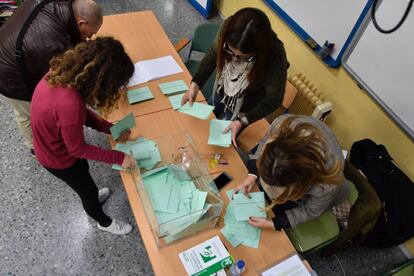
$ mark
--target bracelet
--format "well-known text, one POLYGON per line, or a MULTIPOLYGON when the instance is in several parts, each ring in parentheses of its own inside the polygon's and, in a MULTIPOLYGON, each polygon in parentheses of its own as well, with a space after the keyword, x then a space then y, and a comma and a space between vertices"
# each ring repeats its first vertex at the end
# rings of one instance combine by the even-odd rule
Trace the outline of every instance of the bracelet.
POLYGON ((242 123, 242 125, 247 126, 248 125, 248 121, 246 117, 244 115, 243 117, 236 119, 242 123))

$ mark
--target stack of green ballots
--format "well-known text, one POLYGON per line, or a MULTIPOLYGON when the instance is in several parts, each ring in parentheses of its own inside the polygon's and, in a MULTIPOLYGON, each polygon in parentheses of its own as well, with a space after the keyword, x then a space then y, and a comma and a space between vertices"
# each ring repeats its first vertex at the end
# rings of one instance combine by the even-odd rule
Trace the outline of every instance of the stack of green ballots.
MULTIPOLYGON (((123 152, 127 154, 132 154, 136 160, 138 167, 143 168, 150 170, 154 168, 157 163, 161 161, 161 155, 157 144, 153 141, 141 137, 134 141, 129 141, 125 144, 116 144, 116 149, 123 152)), ((124 170, 120 165, 115 164, 111 167, 117 170, 124 170)))
POLYGON ((186 92, 188 89, 188 87, 186 83, 182 80, 178 80, 176 81, 168 82, 159 84, 160 89, 164 95, 172 95, 186 92))
POLYGON ((159 226, 160 235, 166 235, 170 240, 174 240, 174 236, 183 231, 195 223, 207 212, 211 205, 206 202, 207 192, 198 190, 186 171, 179 166, 171 163, 170 165, 152 170, 142 174, 143 183, 150 200, 158 222, 159 226))
POLYGON ((234 248, 241 244, 254 248, 259 248, 261 229, 256 227, 251 226, 247 221, 238 221, 236 217, 236 209, 240 207, 236 205, 232 199, 233 190, 229 189, 226 193, 230 200, 225 214, 224 221, 225 226, 220 230, 224 236, 230 243, 234 248))
POLYGON ((237 221, 248 221, 250 217, 257 217, 266 218, 265 205, 265 200, 263 192, 253 192, 249 194, 250 198, 246 197, 243 193, 238 193, 233 196, 233 203, 235 211, 235 216, 237 221))
POLYGON ((223 134, 223 130, 232 122, 227 120, 222 120, 214 119, 210 121, 210 132, 208 142, 209 145, 214 145, 222 147, 229 147, 231 143, 231 135, 232 135, 231 131, 227 131, 229 132, 223 134))
POLYGON ((128 103, 131 104, 149 100, 154 98, 154 97, 151 91, 148 86, 144 86, 146 87, 136 88, 138 89, 129 90, 127 93, 128 103))
POLYGON ((177 94, 179 95, 175 95, 168 97, 169 100, 173 109, 185 114, 204 120, 208 119, 215 106, 211 106, 207 104, 197 103, 199 102, 193 102, 193 104, 191 107, 188 102, 183 106, 181 106, 181 100, 184 94, 177 94))
POLYGON ((204 120, 208 119, 215 106, 196 102, 193 102, 193 105, 191 106, 187 103, 183 106, 181 106, 181 100, 184 94, 188 89, 188 87, 183 80, 176 81, 165 83, 159 84, 161 91, 166 95, 167 95, 173 109, 185 114, 204 120))

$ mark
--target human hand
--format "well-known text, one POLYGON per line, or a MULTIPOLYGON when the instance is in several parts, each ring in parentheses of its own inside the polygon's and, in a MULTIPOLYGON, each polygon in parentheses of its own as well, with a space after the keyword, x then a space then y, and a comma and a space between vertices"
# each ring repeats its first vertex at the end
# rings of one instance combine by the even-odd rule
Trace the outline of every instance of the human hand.
POLYGON ((129 156, 131 155, 125 154, 125 156, 121 166, 126 169, 131 169, 133 167, 134 163, 133 157, 129 156))
POLYGON ((233 195, 241 191, 246 197, 251 198, 249 194, 249 193, 252 189, 254 186, 256 182, 256 177, 252 175, 248 175, 233 191, 233 195))
POLYGON ((119 142, 124 142, 128 140, 131 134, 131 130, 129 129, 125 129, 127 130, 122 131, 120 135, 116 141, 119 142))
POLYGON ((232 142, 236 148, 237 147, 238 147, 236 139, 238 134, 242 128, 243 126, 242 122, 239 120, 234 120, 236 121, 232 121, 223 131, 223 134, 229 132, 227 131, 231 131, 232 133, 232 142))
POLYGON ((258 217, 249 217, 248 223, 251 225, 255 227, 271 229, 275 229, 273 221, 264 218, 258 217))
POLYGON ((184 95, 182 98, 181 103, 181 105, 183 105, 188 102, 189 102, 189 105, 192 106, 195 99, 197 95, 199 90, 199 86, 194 82, 191 82, 189 89, 184 95))

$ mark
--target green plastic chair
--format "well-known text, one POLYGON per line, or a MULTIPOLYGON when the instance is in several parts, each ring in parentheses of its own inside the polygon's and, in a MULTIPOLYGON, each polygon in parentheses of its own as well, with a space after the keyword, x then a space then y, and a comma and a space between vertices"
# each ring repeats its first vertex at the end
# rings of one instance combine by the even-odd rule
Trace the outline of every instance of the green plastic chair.
MULTIPOLYGON (((340 232, 340 229, 335 216, 332 211, 328 211, 320 217, 286 230, 285 231, 295 248, 302 256, 306 257, 323 248, 324 248, 336 240, 340 232)), ((350 186, 350 192, 348 195, 348 199, 351 205, 354 204, 358 196, 358 192, 352 182, 349 182, 350 186)))
POLYGON ((220 27, 220 25, 221 24, 208 22, 209 23, 204 23, 199 25, 196 29, 193 36, 191 45, 188 57, 189 60, 193 51, 197 51, 203 53, 207 53, 207 52, 214 41, 215 38, 220 27))
POLYGON ((382 275, 385 276, 413 276, 414 274, 414 259, 410 259, 406 261, 398 264, 394 266, 392 270, 382 275))
MULTIPOLYGON (((193 51, 200 52, 205 54, 213 43, 221 24, 215 23, 209 23, 204 23, 198 26, 195 31, 192 39, 184 38, 179 41, 175 47, 178 52, 191 42, 189 54, 185 64, 191 75, 193 76, 196 72, 199 65, 200 61, 191 59, 191 55, 193 51)), ((210 98, 212 93, 215 80, 215 70, 201 89, 205 98, 208 99, 210 98)))

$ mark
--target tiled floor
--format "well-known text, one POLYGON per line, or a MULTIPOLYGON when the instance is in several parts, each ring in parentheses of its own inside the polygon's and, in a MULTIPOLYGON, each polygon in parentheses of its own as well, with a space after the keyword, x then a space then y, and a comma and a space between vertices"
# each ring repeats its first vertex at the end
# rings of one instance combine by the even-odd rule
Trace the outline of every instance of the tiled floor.
MULTIPOLYGON (((153 273, 137 228, 127 236, 116 236, 97 230, 95 223, 86 216, 76 195, 63 183, 55 178, 42 168, 30 155, 28 150, 23 146, 22 139, 17 130, 12 110, 0 96, 0 186, 1 190, 0 201, 0 275, 149 275, 153 273)), ((205 20, 186 0, 98 0, 106 14, 110 14, 152 9, 174 44, 182 37, 191 35, 197 25, 205 20)), ((373 250, 359 248, 327 258, 311 257, 310 263, 319 275, 345 275, 341 269, 341 265, 347 275, 376 275, 405 258, 399 249, 373 250)), ((91 170, 94 178, 100 187, 107 186, 113 190, 113 194, 105 204, 104 209, 109 215, 127 220, 136 225, 118 174, 110 169, 109 165, 91 162, 91 170)), ((105 137, 91 130, 86 130, 86 137, 90 143, 104 147, 109 147, 105 137)), ((212 20, 221 20, 217 16, 212 20)))

